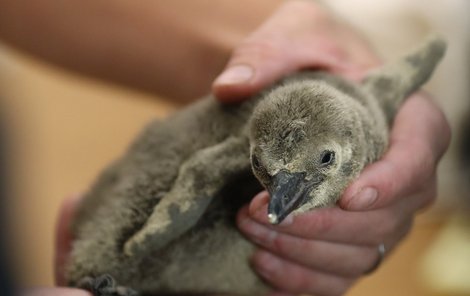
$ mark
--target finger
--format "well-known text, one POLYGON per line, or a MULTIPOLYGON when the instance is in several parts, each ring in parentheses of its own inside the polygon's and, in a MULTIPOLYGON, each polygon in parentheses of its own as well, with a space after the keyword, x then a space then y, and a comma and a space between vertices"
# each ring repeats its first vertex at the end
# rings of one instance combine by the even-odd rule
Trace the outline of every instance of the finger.
POLYGON ((434 173, 438 161, 448 146, 450 138, 450 130, 443 113, 424 94, 411 96, 404 104, 395 121, 391 136, 390 148, 382 159, 370 165, 364 170, 356 181, 348 187, 339 203, 342 208, 349 210, 359 211, 382 208, 395 202, 399 199, 422 190, 423 185, 434 173))
POLYGON ((79 289, 71 288, 59 288, 39 287, 37 288, 30 288, 22 290, 19 295, 24 296, 91 296, 91 293, 87 291, 79 289))
POLYGON ((422 202, 420 196, 407 198, 401 202, 387 208, 363 212, 358 212, 346 211, 336 207, 331 208, 317 209, 298 215, 289 215, 289 224, 284 221, 278 225, 271 225, 268 220, 267 215, 267 205, 265 204, 256 210, 250 207, 249 212, 242 209, 239 213, 238 220, 238 224, 240 228, 247 228, 251 223, 251 219, 272 229, 282 233, 306 239, 320 240, 330 242, 370 246, 375 247, 384 242, 390 243, 394 241, 395 234, 401 232, 406 229, 411 217, 422 202))
POLYGON ((246 217, 248 214, 248 209, 244 208, 238 215, 239 227, 243 234, 260 246, 278 256, 308 268, 341 276, 350 277, 357 277, 363 275, 374 263, 377 259, 377 251, 376 247, 369 247, 335 243, 318 240, 305 239, 282 233, 264 226, 246 217))
POLYGON ((276 288, 291 293, 298 293, 319 295, 343 295, 346 290, 351 286, 355 279, 341 277, 313 270, 297 265, 278 257, 273 254, 266 251, 261 250, 256 252, 252 259, 252 263, 255 269, 265 280, 276 288))
POLYGON ((54 262, 55 276, 56 285, 65 285, 66 281, 64 277, 65 272, 65 268, 71 248, 71 243, 73 239, 70 229, 71 222, 75 214, 78 204, 81 199, 81 194, 76 194, 69 197, 64 200, 61 206, 57 222, 56 229, 55 254, 54 262))

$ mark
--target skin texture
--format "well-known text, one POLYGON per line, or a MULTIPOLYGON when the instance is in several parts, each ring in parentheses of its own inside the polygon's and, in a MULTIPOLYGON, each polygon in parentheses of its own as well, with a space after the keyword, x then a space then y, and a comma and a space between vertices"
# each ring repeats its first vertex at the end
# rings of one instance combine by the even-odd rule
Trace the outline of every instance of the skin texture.
MULTIPOLYGON (((128 153, 105 171, 83 201, 74 224, 75 239, 67 276, 70 284, 84 287, 83 277, 88 285, 105 273, 112 275, 119 284, 149 294, 173 292, 222 293, 251 295, 265 293, 267 288, 250 269, 248 261, 254 247, 239 235, 232 218, 244 202, 234 198, 242 194, 235 189, 243 187, 253 194, 259 189, 249 171, 250 149, 254 173, 262 184, 270 190, 271 180, 280 171, 305 172, 305 182, 321 173, 322 180, 307 192, 301 205, 289 210, 302 213, 315 208, 333 205, 351 180, 355 178, 366 165, 375 161, 383 154, 387 145, 388 134, 387 120, 394 117, 396 109, 390 108, 390 96, 380 97, 376 94, 394 93, 395 106, 428 79, 444 52, 445 44, 438 38, 430 38, 421 46, 400 60, 371 73, 359 87, 333 75, 320 72, 308 72, 293 75, 248 101, 230 106, 223 105, 210 97, 191 106, 163 122, 152 123, 129 149, 128 153), (326 166, 318 166, 317 160, 325 149, 335 152, 335 158, 326 166), (263 161, 253 164, 254 157, 263 161)), ((111 295, 99 288, 95 295, 111 295)), ((275 200, 277 188, 273 188, 271 201, 275 200)), ((121 288, 120 295, 132 295, 121 288)))
MULTIPOLYGON (((117 13, 93 18, 88 11, 101 2, 77 3, 80 9, 57 7, 58 1, 41 2, 34 8, 29 1, 2 1, 0 36, 17 47, 68 68, 135 87, 154 90, 174 98, 193 99, 200 93, 206 93, 213 78, 220 72, 225 61, 229 60, 226 70, 212 86, 219 99, 224 102, 245 100, 250 95, 285 75, 304 68, 322 68, 347 78, 357 80, 364 76, 368 70, 380 64, 380 60, 363 39, 348 25, 338 21, 332 13, 312 1, 287 1, 264 22, 264 18, 277 8, 278 3, 270 0, 267 9, 255 9, 256 2, 249 6, 249 15, 243 7, 229 26, 221 25, 220 21, 228 20, 223 10, 217 10, 222 19, 200 31, 209 33, 188 38, 193 32, 183 26, 182 34, 174 34, 174 26, 168 26, 173 42, 165 42, 179 48, 187 48, 220 61, 215 64, 197 63, 202 59, 189 55, 182 59, 181 52, 170 48, 164 65, 154 61, 166 47, 142 45, 163 39, 154 22, 165 19, 155 16, 155 10, 144 6, 127 8, 117 2, 108 2, 102 13, 113 11, 107 8, 117 5, 117 13), (255 75, 234 81, 221 79, 232 67, 241 63, 254 69, 255 75), (121 52, 138 52, 134 57, 142 57, 143 63, 126 55, 116 58, 115 51, 109 52, 109 44, 113 48, 127 48, 121 52), (126 30, 112 29, 116 34, 110 35, 109 30, 101 31, 95 28, 115 27, 121 23, 126 30), (168 77, 178 85, 165 84, 157 79, 168 77), (140 24, 139 34, 120 34, 132 31, 136 24, 140 24), (100 38, 88 38, 90 33, 106 32, 100 38), (212 34, 214 27, 225 33, 228 29, 232 34, 212 34), (247 22, 247 16, 253 16, 256 22, 247 22), (59 28, 64 34, 50 33, 59 28), (136 8, 142 8, 146 13, 139 13, 136 8), (237 37, 220 40, 222 36, 237 37), (183 96, 180 90, 188 90, 183 96), (250 24, 240 31, 241 26, 250 24), (48 14, 57 11, 61 14, 48 14), (22 30, 26 26, 31 30, 22 30)), ((320 210, 295 217, 287 227, 272 227, 267 220, 264 205, 266 195, 260 195, 239 212, 238 226, 250 240, 257 243, 259 248, 252 261, 254 270, 275 288, 275 295, 297 294, 340 295, 372 266, 377 256, 376 245, 384 242, 388 253, 404 238, 417 211, 430 204, 435 198, 435 169, 449 142, 450 131, 444 116, 430 96, 421 92, 412 96, 404 103, 394 122, 387 152, 382 159, 367 167, 355 182, 349 186, 339 203, 341 211, 320 210), (349 254, 342 260, 337 260, 339 254, 349 254), (376 231, 370 231, 369 225, 377 225, 376 231), (290 272, 279 273, 279 267, 290 272), (262 208, 258 216, 256 208, 262 208)), ((177 4, 189 5, 186 1, 165 3, 165 9, 175 8, 172 16, 176 25, 182 19, 192 19, 191 23, 201 23, 201 19, 208 20, 214 17, 212 0, 207 7, 195 0, 193 9, 181 10, 177 4), (197 10, 200 17, 192 18, 197 10)), ((61 258, 58 270, 62 270, 70 249, 70 236, 68 225, 73 212, 64 207, 62 227, 58 227, 57 257, 61 258)), ((225 0, 221 8, 226 7, 232 12, 240 6, 238 0, 230 7, 225 0)), ((64 285, 63 274, 59 274, 58 283, 64 285)))

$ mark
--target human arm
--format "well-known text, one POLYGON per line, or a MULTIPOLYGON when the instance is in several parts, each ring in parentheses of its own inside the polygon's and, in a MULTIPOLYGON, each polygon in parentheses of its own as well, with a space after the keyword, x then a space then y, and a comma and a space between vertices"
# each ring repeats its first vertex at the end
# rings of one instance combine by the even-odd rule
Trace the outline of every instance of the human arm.
POLYGON ((101 0, 67 1, 47 0, 38 2, 22 0, 1 0, 0 5, 0 38, 10 44, 39 57, 72 70, 152 92, 182 101, 194 100, 210 91, 210 84, 225 64, 233 47, 272 13, 281 2, 280 0, 266 0, 252 1, 247 5, 241 5, 239 0, 211 1, 207 0, 143 1, 138 2, 101 0))

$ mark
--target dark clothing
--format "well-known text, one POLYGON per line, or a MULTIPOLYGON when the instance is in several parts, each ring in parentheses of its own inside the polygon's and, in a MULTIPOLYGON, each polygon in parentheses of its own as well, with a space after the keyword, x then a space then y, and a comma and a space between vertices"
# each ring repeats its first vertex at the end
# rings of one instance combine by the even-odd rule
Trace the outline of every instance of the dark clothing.
MULTIPOLYGON (((5 217, 7 192, 6 185, 7 187, 7 176, 6 172, 8 167, 6 162, 7 158, 6 159, 5 131, 0 123, 0 295, 8 296, 13 295, 13 288, 11 276, 11 272, 8 267, 9 267, 7 256, 6 245, 7 237, 7 228, 8 222, 5 217)), ((0 120, 2 119, 0 116, 0 120)))

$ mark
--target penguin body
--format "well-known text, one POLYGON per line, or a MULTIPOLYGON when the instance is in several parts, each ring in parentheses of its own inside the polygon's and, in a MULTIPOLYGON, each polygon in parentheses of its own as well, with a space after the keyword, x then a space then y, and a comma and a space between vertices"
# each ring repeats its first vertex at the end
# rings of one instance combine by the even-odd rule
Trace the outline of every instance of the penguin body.
POLYGON ((106 169, 87 195, 79 210, 73 229, 75 239, 67 275, 70 285, 89 288, 96 295, 134 295, 133 289, 143 294, 180 293, 223 293, 249 295, 265 293, 268 288, 250 268, 248 261, 254 249, 253 245, 242 237, 235 226, 235 215, 239 208, 264 187, 271 195, 267 214, 272 224, 280 223, 287 215, 301 213, 315 208, 334 205, 343 191, 367 164, 379 159, 386 150, 389 128, 402 101, 425 82, 444 53, 445 44, 440 38, 432 37, 396 63, 386 65, 367 76, 360 85, 323 72, 301 72, 290 76, 247 101, 236 105, 223 105, 210 96, 194 104, 165 121, 151 123, 122 158, 106 169))

